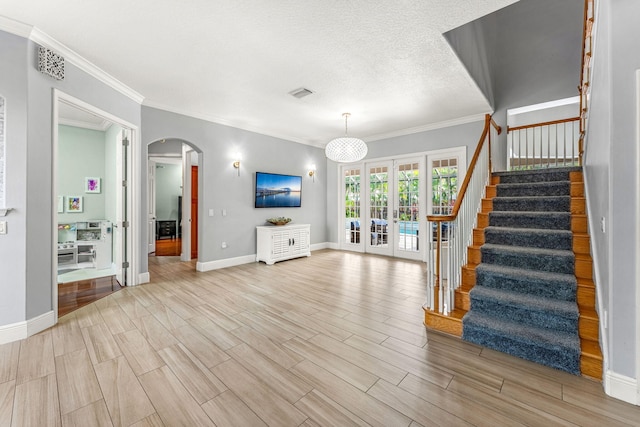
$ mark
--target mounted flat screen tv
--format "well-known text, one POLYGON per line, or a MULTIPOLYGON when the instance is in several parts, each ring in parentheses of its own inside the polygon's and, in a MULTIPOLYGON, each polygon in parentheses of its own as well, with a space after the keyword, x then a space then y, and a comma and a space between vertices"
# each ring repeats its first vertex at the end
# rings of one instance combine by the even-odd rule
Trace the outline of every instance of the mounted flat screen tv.
POLYGON ((256 172, 255 189, 255 208, 301 207, 301 193, 302 177, 289 175, 260 172, 256 172))

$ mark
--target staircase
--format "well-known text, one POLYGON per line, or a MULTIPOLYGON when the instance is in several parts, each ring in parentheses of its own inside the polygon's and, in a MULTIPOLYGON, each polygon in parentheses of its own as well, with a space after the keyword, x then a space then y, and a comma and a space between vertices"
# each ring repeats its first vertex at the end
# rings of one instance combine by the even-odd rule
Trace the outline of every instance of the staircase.
POLYGON ((456 309, 447 320, 441 315, 426 313, 425 322, 428 326, 461 336, 465 340, 538 363, 578 375, 602 379, 602 358, 600 350, 598 318, 595 308, 595 289, 593 281, 581 167, 494 173, 474 232, 473 245, 468 248, 468 264, 463 267, 462 285, 456 292, 456 309))

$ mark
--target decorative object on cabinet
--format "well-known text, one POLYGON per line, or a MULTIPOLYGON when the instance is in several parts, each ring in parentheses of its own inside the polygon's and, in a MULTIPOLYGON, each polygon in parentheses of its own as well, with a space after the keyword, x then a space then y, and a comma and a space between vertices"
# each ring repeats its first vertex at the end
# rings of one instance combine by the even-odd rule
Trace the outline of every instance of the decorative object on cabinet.
POLYGON ((97 177, 85 177, 85 193, 100 193, 101 191, 101 178, 97 177))
POLYGON ((291 222, 291 218, 281 217, 272 217, 274 218, 269 218, 265 221, 274 225, 279 226, 285 225, 291 222))
POLYGON ((263 261, 270 266, 276 262, 311 255, 310 248, 310 224, 295 224, 276 227, 270 226, 257 226, 257 249, 256 262, 263 261))
POLYGON ((72 213, 76 213, 83 212, 83 197, 79 196, 67 196, 67 212, 72 213))

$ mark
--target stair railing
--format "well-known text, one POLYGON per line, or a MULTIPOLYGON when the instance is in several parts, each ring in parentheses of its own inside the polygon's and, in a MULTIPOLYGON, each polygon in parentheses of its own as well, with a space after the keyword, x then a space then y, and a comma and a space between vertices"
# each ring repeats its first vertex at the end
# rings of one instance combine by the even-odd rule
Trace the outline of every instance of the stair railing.
POLYGON ((580 83, 578 89, 580 96, 580 126, 579 149, 579 163, 582 167, 582 161, 585 148, 584 145, 588 117, 591 74, 593 46, 593 28, 595 16, 595 0, 585 0, 583 33, 582 60, 580 83))
POLYGON ((539 123, 507 128, 507 143, 509 170, 519 170, 569 166, 580 166, 580 116, 566 119, 539 123))
POLYGON ((427 300, 424 307, 447 316, 455 307, 455 291, 461 284, 461 275, 462 267, 467 261, 467 247, 471 243, 473 235, 473 229, 476 225, 477 215, 481 208, 482 200, 485 196, 485 189, 490 180, 491 168, 491 142, 496 140, 501 131, 500 127, 494 122, 490 115, 486 115, 484 128, 470 164, 450 215, 427 215, 427 230, 432 230, 432 236, 429 240, 427 294, 427 300))

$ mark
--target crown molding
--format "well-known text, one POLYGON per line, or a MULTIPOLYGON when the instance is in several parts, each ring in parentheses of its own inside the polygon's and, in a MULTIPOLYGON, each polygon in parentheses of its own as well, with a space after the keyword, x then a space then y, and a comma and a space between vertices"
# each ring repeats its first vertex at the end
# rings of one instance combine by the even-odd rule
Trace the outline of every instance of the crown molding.
POLYGON ((28 39, 33 29, 33 26, 14 20, 4 16, 0 16, 0 30, 28 39))
POLYGON ((362 139, 366 142, 370 142, 402 136, 449 127, 485 120, 486 114, 492 114, 492 111, 488 111, 483 113, 434 123, 419 126, 386 133, 369 136, 362 139))
POLYGON ((50 48, 60 54, 71 63, 98 80, 140 104, 144 101, 144 96, 134 90, 118 80, 78 54, 74 51, 51 37, 34 26, 29 39, 43 46, 50 48))
POLYGON ((217 124, 231 127, 259 134, 314 147, 323 149, 325 144, 312 143, 303 139, 293 138, 289 136, 272 133, 268 133, 263 130, 256 127, 247 126, 246 124, 236 123, 232 121, 218 117, 195 112, 177 109, 172 107, 151 101, 145 100, 142 105, 145 106, 189 117, 198 119, 217 124))
POLYGON ((139 104, 144 100, 144 96, 137 92, 84 58, 80 55, 65 45, 59 42, 34 26, 28 25, 4 16, 0 16, 0 30, 22 37, 26 38, 40 45, 53 50, 64 57, 68 61, 93 77, 124 95, 131 99, 139 104))

